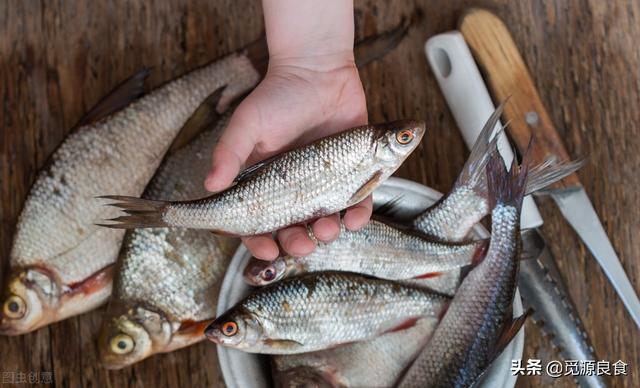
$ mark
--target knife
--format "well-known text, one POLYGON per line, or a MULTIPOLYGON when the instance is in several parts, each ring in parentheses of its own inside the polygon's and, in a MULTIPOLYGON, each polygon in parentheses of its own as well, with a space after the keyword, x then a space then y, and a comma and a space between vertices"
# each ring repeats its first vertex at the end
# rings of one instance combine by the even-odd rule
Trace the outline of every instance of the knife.
MULTIPOLYGON (((529 139, 533 136, 535 144, 533 148, 533 162, 537 164, 549 159, 560 161, 568 161, 569 157, 560 137, 553 125, 549 115, 545 109, 525 64, 507 28, 499 18, 488 11, 480 9, 471 9, 460 19, 459 28, 485 75, 495 99, 501 101, 510 96, 510 100, 504 111, 504 117, 512 121, 507 130, 521 151, 526 150, 529 139)), ((577 175, 574 173, 552 186, 549 191, 564 217, 577 233, 598 262, 620 297, 636 324, 640 328, 640 301, 619 260, 577 175)))
MULTIPOLYGON (((533 317, 543 331, 551 337, 551 342, 564 360, 593 360, 597 359, 573 304, 569 297, 550 252, 536 228, 542 225, 543 221, 533 200, 529 197, 523 204, 523 211, 521 217, 521 227, 530 231, 523 235, 523 245, 535 247, 535 251, 541 252, 536 259, 521 261, 518 283, 525 307, 534 309, 533 317)), ((495 109, 488 91, 466 43, 460 32, 455 31, 434 36, 425 45, 426 56, 430 65, 467 145, 471 148, 487 118, 495 109)), ((595 376, 574 376, 581 386, 592 387, 606 387, 603 377, 595 376)), ((502 156, 509 165, 513 156, 506 138, 503 133, 498 143, 502 156)))

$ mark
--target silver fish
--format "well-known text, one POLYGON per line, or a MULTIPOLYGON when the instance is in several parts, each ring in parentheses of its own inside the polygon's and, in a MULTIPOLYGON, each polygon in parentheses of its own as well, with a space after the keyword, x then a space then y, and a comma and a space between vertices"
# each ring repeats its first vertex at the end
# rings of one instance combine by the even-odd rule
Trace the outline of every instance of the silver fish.
MULTIPOLYGON (((120 257, 112 297, 104 317, 98 343, 102 363, 109 368, 120 368, 134 363, 156 353, 169 352, 204 339, 204 326, 214 319, 219 286, 231 255, 238 243, 237 239, 212 236, 209 232, 198 230, 156 228, 152 229, 139 229, 128 233, 120 257)), ((201 184, 210 166, 209 158, 222 130, 228 123, 228 113, 215 124, 215 128, 205 132, 189 144, 176 140, 170 149, 180 149, 169 156, 158 170, 143 196, 172 200, 180 200, 208 195, 201 184)), ((363 65, 383 55, 403 38, 407 26, 399 26, 393 30, 357 43, 359 65, 363 65)), ((207 120, 207 111, 200 108, 191 119, 197 118, 202 110, 207 120)), ((201 128, 199 124, 191 128, 201 128)), ((211 104, 207 101, 204 108, 211 104)))
POLYGON ((113 205, 123 209, 130 214, 116 218, 113 223, 105 226, 123 228, 176 226, 211 230, 221 233, 242 236, 259 234, 276 230, 283 227, 337 212, 363 200, 383 181, 392 174, 419 144, 425 132, 425 122, 405 120, 385 124, 357 127, 317 141, 306 146, 289 151, 249 168, 238 179, 238 183, 227 190, 199 200, 178 202, 155 201, 119 196, 106 196, 119 201, 113 205))
MULTIPOLYGON (((490 210, 485 171, 485 167, 491 154, 495 149, 499 137, 497 132, 492 138, 495 126, 498 121, 504 106, 504 102, 496 110, 487 121, 476 141, 466 162, 451 191, 436 203, 421 214, 413 219, 411 223, 416 230, 438 239, 451 242, 464 241, 473 227, 483 218, 488 215, 490 210)), ((556 163, 549 162, 533 167, 529 172, 529 176, 525 190, 526 196, 547 186, 578 170, 584 163, 583 159, 570 162, 556 163)))
POLYGON ((278 355, 272 357, 273 373, 276 387, 374 387, 391 387, 400 377, 402 372, 415 358, 424 345, 435 328, 438 322, 437 318, 424 318, 417 321, 416 325, 407 329, 385 334, 371 341, 359 342, 322 351, 293 355, 278 355))
POLYGON ((494 151, 487 167, 489 201, 492 208, 492 231, 489 249, 484 260, 469 273, 462 282, 443 318, 426 346, 401 380, 399 387, 468 387, 475 383, 479 377, 519 330, 526 318, 526 314, 512 321, 511 307, 515 291, 521 245, 519 229, 520 221, 520 210, 524 194, 528 170, 526 161, 520 170, 514 162, 508 173, 500 156, 494 151))
POLYGON ((466 243, 450 244, 429 239, 418 233, 395 227, 388 223, 374 219, 359 231, 351 231, 341 225, 340 236, 330 244, 316 241, 317 247, 312 253, 304 257, 282 256, 271 262, 255 259, 250 260, 244 272, 244 280, 253 285, 265 285, 300 273, 336 270, 365 274, 384 279, 399 280, 436 277, 447 271, 458 269, 470 264, 474 257, 481 257, 489 240, 482 240, 466 243))
POLYGON ((111 291, 113 267, 125 232, 97 227, 94 223, 105 216, 103 208, 95 206, 95 196, 112 190, 129 195, 139 196, 155 171, 172 140, 201 103, 215 91, 224 87, 218 107, 222 111, 231 100, 254 86, 261 77, 245 53, 231 55, 165 84, 133 102, 132 97, 140 93, 145 73, 134 77, 90 113, 91 120, 86 120, 68 136, 52 156, 49 166, 40 173, 31 190, 18 223, 10 259, 10 268, 0 320, 0 333, 13 335, 29 332, 48 324, 92 309, 105 302, 111 291))
POLYGON ((296 354, 329 348, 343 343, 368 340, 387 332, 406 328, 414 324, 421 317, 437 318, 450 298, 421 288, 402 285, 396 282, 371 278, 345 272, 319 272, 286 279, 259 289, 215 320, 205 331, 207 337, 215 343, 253 353, 278 354, 296 354))
MULTIPOLYGON (((194 343, 204 339, 204 327, 214 319, 218 292, 223 276, 233 254, 239 243, 238 239, 213 235, 209 232, 201 230, 174 228, 133 229, 127 233, 118 262, 114 288, 103 322, 98 342, 102 364, 111 369, 120 368, 139 361, 155 353, 168 352, 194 343)), ((212 128, 202 133, 193 141, 169 156, 161 166, 143 195, 172 200, 180 200, 206 193, 202 184, 210 167, 210 156, 221 132, 229 122, 229 113, 212 128)))

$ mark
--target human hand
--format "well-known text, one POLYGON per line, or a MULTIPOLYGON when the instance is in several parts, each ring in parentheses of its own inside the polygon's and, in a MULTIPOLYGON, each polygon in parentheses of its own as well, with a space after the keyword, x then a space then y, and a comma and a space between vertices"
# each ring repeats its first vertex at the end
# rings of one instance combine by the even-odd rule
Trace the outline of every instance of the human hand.
MULTIPOLYGON (((205 182, 206 188, 211 191, 219 191, 228 187, 244 165, 249 166, 287 149, 307 144, 315 140, 352 127, 367 124, 367 115, 364 91, 353 58, 353 51, 347 51, 306 57, 285 57, 271 56, 268 71, 264 79, 248 97, 239 105, 214 150, 212 168, 205 182)), ((303 256, 312 252, 315 247, 305 225, 296 225, 277 231, 277 238, 283 250, 294 256, 303 256)), ((243 238, 244 243, 256 258, 268 260, 277 258, 280 250, 271 234, 243 238)), ((338 237, 340 225, 339 215, 335 214, 312 221, 311 225, 315 238, 328 243, 338 237)), ((348 209, 343 220, 346 228, 355 230, 365 226, 371 216, 372 202, 371 197, 348 209)))

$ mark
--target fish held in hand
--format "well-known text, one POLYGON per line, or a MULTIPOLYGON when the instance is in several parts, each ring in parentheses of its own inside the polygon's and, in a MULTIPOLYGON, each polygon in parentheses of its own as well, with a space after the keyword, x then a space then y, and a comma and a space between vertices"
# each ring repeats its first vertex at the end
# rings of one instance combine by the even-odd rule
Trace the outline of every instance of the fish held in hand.
POLYGON ((295 354, 330 348, 345 343, 371 339, 384 333, 411 327, 421 317, 437 318, 449 301, 448 297, 417 287, 405 286, 393 281, 383 280, 345 272, 320 272, 287 279, 259 289, 219 317, 206 329, 205 334, 212 341, 221 345, 253 353, 276 354, 295 354))
POLYGON ((436 277, 445 272, 461 268, 482 257, 489 240, 481 240, 464 243, 449 243, 437 241, 421 234, 380 220, 373 219, 363 228, 357 231, 349 230, 342 225, 339 237, 331 243, 324 243, 317 241, 317 247, 312 253, 304 257, 282 256, 273 261, 265 261, 253 258, 249 262, 244 271, 244 278, 247 283, 258 286, 266 285, 287 277, 309 272, 336 270, 358 273, 391 280, 401 280, 436 277))
POLYGON ((492 231, 490 245, 485 259, 465 277, 448 309, 429 342, 401 380, 399 387, 467 387, 473 384, 517 333, 523 324, 527 314, 512 321, 512 304, 515 291, 521 245, 519 229, 521 204, 525 193, 528 170, 526 161, 520 170, 514 162, 509 173, 498 153, 493 152, 487 167, 487 187, 489 194, 489 204, 492 209, 492 231))
POLYGON ((274 231, 287 226, 338 212, 365 199, 378 185, 393 173, 419 144, 425 132, 425 122, 406 120, 389 123, 357 127, 317 141, 306 146, 275 156, 248 169, 240 175, 236 184, 226 190, 203 199, 177 202, 155 201, 130 197, 114 196, 104 197, 118 202, 112 204, 129 214, 113 219, 113 223, 104 226, 118 228, 160 227, 171 226, 213 230, 220 233, 241 236, 254 235, 274 231))

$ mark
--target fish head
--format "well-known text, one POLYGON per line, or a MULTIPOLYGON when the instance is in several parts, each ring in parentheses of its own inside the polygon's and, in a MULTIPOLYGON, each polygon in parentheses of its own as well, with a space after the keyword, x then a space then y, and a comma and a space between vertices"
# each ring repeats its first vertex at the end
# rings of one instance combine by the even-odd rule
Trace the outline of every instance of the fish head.
POLYGON ((426 126, 423 121, 409 120, 400 120, 376 126, 377 132, 375 148, 375 158, 385 164, 396 166, 407 158, 415 149, 421 141, 426 131, 426 126))
POLYGON ((287 272, 287 262, 285 258, 281 256, 272 261, 268 261, 257 259, 252 257, 244 270, 244 279, 248 284, 256 286, 264 286, 277 281, 283 278, 287 272))
POLYGON ((56 320, 55 313, 60 297, 60 288, 52 275, 37 269, 25 269, 10 277, 2 301, 2 310, 0 314, 0 334, 7 335, 20 335, 37 329, 56 320))
POLYGON ((110 305, 107 311, 106 318, 103 322, 98 338, 98 346, 101 363, 108 369, 119 369, 137 362, 150 356, 164 349, 170 343, 172 332, 170 323, 160 314, 141 308, 127 308, 123 306, 116 306, 110 305))
POLYGON ((250 351, 258 349, 262 346, 262 342, 264 330, 260 321, 256 316, 241 306, 237 306, 214 320, 205 330, 206 337, 214 343, 229 347, 246 351, 250 351))

